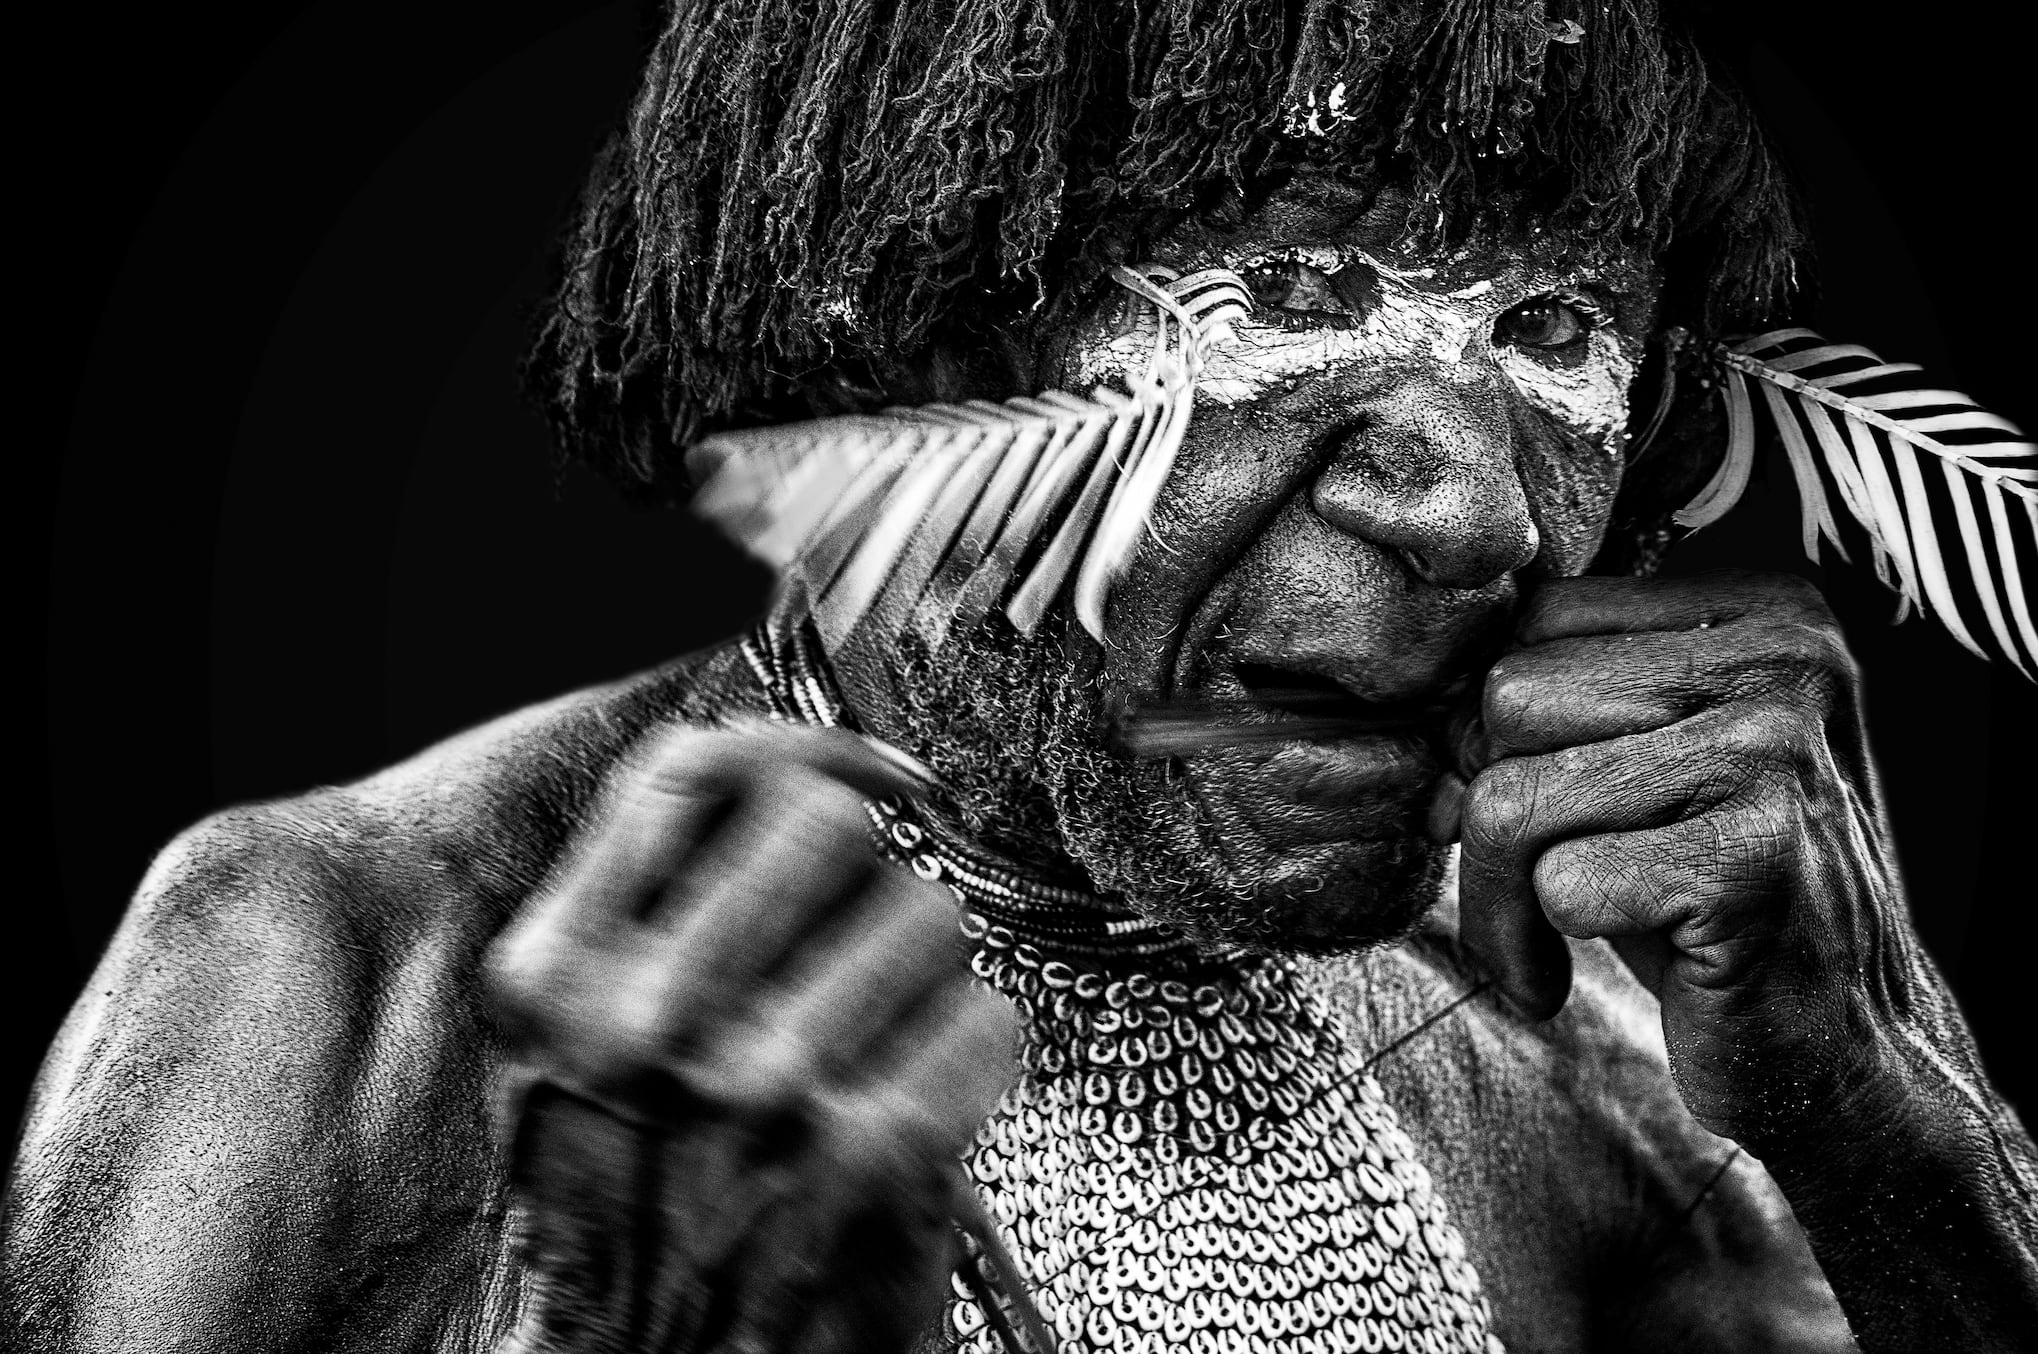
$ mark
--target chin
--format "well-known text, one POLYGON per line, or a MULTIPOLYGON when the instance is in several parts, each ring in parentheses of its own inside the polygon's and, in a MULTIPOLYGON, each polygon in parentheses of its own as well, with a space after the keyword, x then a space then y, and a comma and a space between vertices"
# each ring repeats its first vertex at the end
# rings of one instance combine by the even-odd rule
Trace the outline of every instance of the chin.
MULTIPOLYGON (((1266 861, 1246 897, 1216 885, 1205 891, 1171 891, 1157 896, 1128 891, 1135 907, 1184 931, 1204 949, 1244 949, 1255 953, 1332 954, 1374 947, 1404 939, 1439 901, 1448 852, 1419 834, 1392 838, 1324 844, 1266 861)), ((1224 872, 1236 879, 1235 865, 1224 872)))
POLYGON ((1297 792, 1292 755, 1279 751, 1208 758, 1144 771, 1137 783, 1090 784, 1089 793, 1064 799, 1060 821, 1070 849, 1095 881, 1145 914, 1179 929, 1206 949, 1241 949, 1262 953, 1337 953, 1390 943, 1407 935, 1439 899, 1448 851, 1425 832, 1430 782, 1325 797, 1297 792))

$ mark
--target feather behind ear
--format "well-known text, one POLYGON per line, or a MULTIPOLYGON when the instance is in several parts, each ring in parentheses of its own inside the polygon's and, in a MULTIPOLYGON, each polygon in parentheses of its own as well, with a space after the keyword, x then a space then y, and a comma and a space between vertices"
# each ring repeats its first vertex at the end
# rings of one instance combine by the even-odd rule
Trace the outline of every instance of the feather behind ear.
POLYGON ((1745 485, 1754 442, 1748 382, 1756 383, 1785 448, 1800 493, 1805 553, 1816 561, 1823 540, 1848 557, 1833 497, 1864 534, 1875 574, 1910 606, 1935 614, 1957 641, 1984 658, 1999 653, 2028 676, 2038 675, 2038 627, 2034 627, 2027 580, 2038 574, 2038 448, 2007 421, 1981 408, 1963 394, 1934 386, 1914 364, 1887 363, 1859 345, 1831 344, 1811 330, 1789 328, 1718 348, 1730 425, 1729 452, 1714 480, 1675 519, 1684 526, 1700 527, 1724 514, 1745 485))
POLYGON ((693 509, 802 588, 828 651, 883 650, 909 630, 937 650, 955 625, 973 623, 1002 601, 1014 626, 1030 635, 1057 601, 1072 594, 1082 623, 1101 642, 1104 598, 1136 550, 1184 434, 1204 351, 1252 302, 1236 274, 1212 269, 1184 278, 1157 268, 1116 270, 1116 279, 1153 306, 1154 358, 1126 396, 1100 389, 1089 400, 1058 391, 1006 401, 932 405, 711 435, 688 450, 688 467, 701 485, 693 509))

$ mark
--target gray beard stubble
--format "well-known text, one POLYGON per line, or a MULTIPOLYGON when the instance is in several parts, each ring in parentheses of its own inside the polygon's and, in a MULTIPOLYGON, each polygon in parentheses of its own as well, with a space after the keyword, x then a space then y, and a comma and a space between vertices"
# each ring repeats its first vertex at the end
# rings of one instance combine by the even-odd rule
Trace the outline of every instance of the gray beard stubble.
POLYGON ((1021 637, 995 618, 965 633, 950 635, 937 660, 906 638, 892 665, 898 704, 880 721, 865 721, 929 764, 952 793, 934 807, 936 819, 1041 878, 1118 896, 1144 915, 1171 925, 1207 948, 1344 951, 1400 938, 1436 900, 1442 854, 1427 841, 1408 841, 1391 850, 1366 898, 1349 900, 1333 933, 1292 925, 1297 911, 1322 912, 1321 899, 1294 900, 1265 887, 1261 871, 1243 868, 1224 850, 1212 820, 1177 763, 1162 760, 1132 761, 1105 748, 1106 694, 1093 669, 1054 619, 1033 637, 1021 637))

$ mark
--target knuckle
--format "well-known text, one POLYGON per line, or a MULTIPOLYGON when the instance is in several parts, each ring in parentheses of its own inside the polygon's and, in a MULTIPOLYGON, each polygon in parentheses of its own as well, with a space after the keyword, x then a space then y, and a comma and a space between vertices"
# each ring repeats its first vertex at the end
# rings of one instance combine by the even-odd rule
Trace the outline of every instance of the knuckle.
POLYGON ((614 961, 595 958, 592 975, 581 966, 527 950, 499 951, 484 966, 484 979, 498 1018, 519 1060, 594 1088, 618 1088, 638 1083, 665 1041, 666 1020, 656 993, 638 984, 617 980, 614 961))
POLYGON ((1854 671, 1854 661, 1839 629, 1830 619, 1798 616, 1786 618, 1774 629, 1772 642, 1773 660, 1784 673, 1799 672, 1828 676, 1843 676, 1854 671))
POLYGON ((628 1102, 646 1102, 668 1083, 672 1052, 680 1046, 670 1005, 654 986, 619 982, 599 996, 589 994, 575 1004, 567 1036, 555 1041, 555 1058, 573 1068, 577 1076, 589 1085, 628 1102))
POLYGON ((1709 776, 1738 788, 1793 786, 1813 771, 1820 758, 1823 722, 1794 706, 1765 703, 1740 703, 1723 712, 1696 754, 1701 761, 1710 763, 1709 776))
POLYGON ((958 906, 956 895, 944 884, 921 877, 905 866, 887 861, 886 867, 879 872, 877 887, 884 906, 891 912, 900 916, 904 925, 913 930, 944 936, 953 932, 957 922, 958 906))
POLYGON ((1778 572, 1756 575, 1762 589, 1775 604, 1817 614, 1826 614, 1826 603, 1820 590, 1807 579, 1792 573, 1778 572))
POLYGON ((642 762, 641 784, 653 789, 691 789, 703 776, 718 770, 734 750, 735 736, 726 730, 681 724, 676 724, 662 733, 642 762))
POLYGON ((1766 759, 1777 740, 1778 729, 1776 717, 1768 709, 1743 703, 1729 708, 1717 721, 1707 742, 1713 755, 1726 758, 1737 764, 1766 759))
POLYGON ((1712 572, 1693 582, 1721 594, 1731 596, 1749 609, 1800 608, 1824 609, 1824 600, 1818 589, 1802 576, 1790 572, 1739 569, 1730 569, 1712 572))
POLYGON ((1789 851, 1798 835, 1801 823, 1802 802, 1793 785, 1771 777, 1756 793, 1746 796, 1730 819, 1708 818, 1713 831, 1711 847, 1724 855, 1745 859, 1772 860, 1789 851))
POLYGON ((785 767, 782 775, 800 809, 811 819, 833 831, 852 835, 861 841, 870 834, 872 827, 863 796, 852 787, 826 773, 804 765, 785 767))
POLYGON ((1578 842, 1559 843, 1543 854, 1536 864, 1533 874, 1534 886, 1552 924, 1567 934, 1583 935, 1577 919, 1605 894, 1610 876, 1605 862, 1578 842))
POLYGON ((686 1079, 695 1093, 724 1109, 756 1114, 774 1112, 800 1102, 819 1081, 822 1068, 818 1051, 796 1031, 780 1024, 723 1040, 712 1056, 691 1070, 686 1079))
POLYGON ((565 983, 564 940, 541 922, 520 924, 497 939, 484 955, 480 973, 483 994, 500 1021, 518 1037, 529 1038, 556 1004, 556 996, 565 983))

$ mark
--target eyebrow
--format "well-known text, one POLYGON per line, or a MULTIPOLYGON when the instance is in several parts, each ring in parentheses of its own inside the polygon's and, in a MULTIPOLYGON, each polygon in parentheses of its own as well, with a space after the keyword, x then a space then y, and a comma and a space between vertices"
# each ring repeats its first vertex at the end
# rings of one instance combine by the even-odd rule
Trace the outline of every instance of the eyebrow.
POLYGON ((1367 245, 1386 246, 1403 232, 1409 204, 1405 194, 1388 185, 1354 182, 1337 176, 1296 176, 1248 218, 1245 228, 1278 236, 1342 238, 1367 245))

